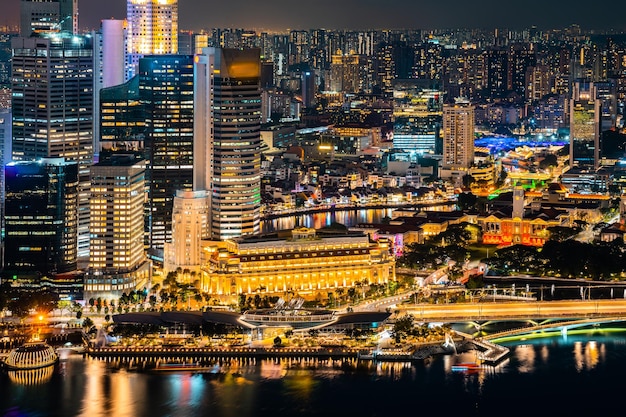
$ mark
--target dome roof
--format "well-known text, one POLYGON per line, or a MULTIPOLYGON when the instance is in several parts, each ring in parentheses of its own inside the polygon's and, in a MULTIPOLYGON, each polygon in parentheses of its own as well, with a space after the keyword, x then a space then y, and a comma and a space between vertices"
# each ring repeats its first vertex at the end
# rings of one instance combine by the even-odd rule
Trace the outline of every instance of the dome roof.
POLYGON ((45 343, 39 342, 29 342, 11 351, 5 361, 5 365, 10 369, 34 369, 52 365, 56 363, 58 359, 58 356, 55 350, 50 346, 45 343))

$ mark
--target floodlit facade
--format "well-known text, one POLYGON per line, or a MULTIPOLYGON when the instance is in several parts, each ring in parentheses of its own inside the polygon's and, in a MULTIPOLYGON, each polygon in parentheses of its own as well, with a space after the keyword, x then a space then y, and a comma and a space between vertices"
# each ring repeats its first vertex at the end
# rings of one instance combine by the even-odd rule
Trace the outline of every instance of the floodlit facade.
MULTIPOLYGON (((162 54, 178 54, 178 0, 127 0, 127 33, 126 48, 129 65, 136 68, 140 58, 145 55, 162 54)), ((129 77, 133 76, 134 72, 130 71, 129 77)))
POLYGON ((174 199, 172 219, 172 243, 166 243, 164 254, 164 271, 174 271, 178 268, 199 272, 201 263, 201 242, 207 230, 209 212, 207 195, 206 191, 190 191, 178 190, 174 199))
POLYGON ((236 297, 240 294, 282 295, 289 291, 312 300, 320 294, 324 295, 331 291, 353 287, 358 283, 365 285, 372 283, 382 284, 395 279, 395 262, 384 239, 379 242, 371 242, 366 234, 359 232, 325 232, 321 230, 300 228, 292 230, 286 230, 275 234, 244 237, 217 243, 208 241, 204 250, 205 258, 201 282, 203 290, 217 296, 236 297))
POLYGON ((332 56, 330 67, 330 90, 338 92, 357 92, 360 88, 359 67, 361 63, 360 60, 360 56, 355 54, 338 54, 332 56))

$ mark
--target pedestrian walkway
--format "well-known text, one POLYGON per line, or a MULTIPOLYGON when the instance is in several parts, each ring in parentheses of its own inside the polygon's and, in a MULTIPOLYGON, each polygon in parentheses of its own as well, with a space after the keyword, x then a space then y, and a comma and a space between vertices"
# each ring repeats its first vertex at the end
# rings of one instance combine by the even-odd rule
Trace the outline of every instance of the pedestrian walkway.
POLYGON ((495 365, 504 359, 510 352, 509 348, 478 338, 474 338, 470 335, 465 333, 456 331, 456 335, 470 341, 475 345, 480 352, 480 359, 485 363, 495 365))

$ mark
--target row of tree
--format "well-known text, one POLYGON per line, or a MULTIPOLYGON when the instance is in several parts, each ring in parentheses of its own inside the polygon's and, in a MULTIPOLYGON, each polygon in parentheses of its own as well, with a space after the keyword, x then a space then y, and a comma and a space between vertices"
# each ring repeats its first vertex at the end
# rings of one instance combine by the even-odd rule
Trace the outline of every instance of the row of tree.
POLYGON ((573 239, 569 239, 561 242, 550 240, 541 248, 519 245, 498 249, 492 258, 482 260, 488 265, 489 272, 495 275, 511 275, 520 273, 541 276, 552 276, 570 278, 583 278, 597 280, 623 280, 626 272, 626 247, 622 239, 617 239, 611 242, 584 243, 573 239))

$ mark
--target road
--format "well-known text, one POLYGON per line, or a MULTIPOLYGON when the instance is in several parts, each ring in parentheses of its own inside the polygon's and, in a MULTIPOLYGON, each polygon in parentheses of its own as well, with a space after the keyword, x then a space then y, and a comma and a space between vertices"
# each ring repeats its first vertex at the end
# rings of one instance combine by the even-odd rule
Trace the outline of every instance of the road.
POLYGON ((609 300, 579 300, 532 302, 467 303, 441 304, 425 304, 402 306, 394 308, 402 313, 410 313, 417 319, 428 321, 480 320, 510 318, 556 318, 561 317, 566 318, 598 316, 626 316, 626 299, 613 299, 609 300))

